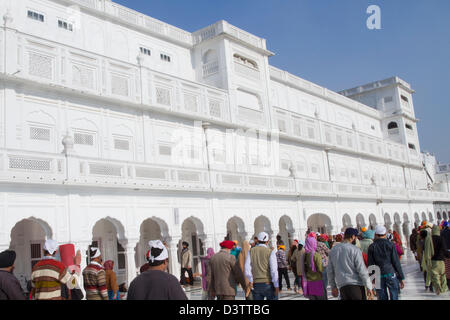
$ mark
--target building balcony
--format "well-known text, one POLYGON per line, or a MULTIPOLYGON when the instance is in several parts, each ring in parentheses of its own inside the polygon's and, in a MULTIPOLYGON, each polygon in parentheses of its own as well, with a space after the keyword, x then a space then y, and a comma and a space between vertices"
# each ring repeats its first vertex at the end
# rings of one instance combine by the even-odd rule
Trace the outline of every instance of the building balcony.
POLYGON ((250 174, 239 172, 213 170, 209 171, 205 168, 183 167, 124 161, 109 160, 77 156, 15 150, 11 149, 0 149, 0 181, 4 184, 49 185, 61 185, 94 188, 118 188, 138 190, 165 190, 195 192, 249 194, 263 194, 275 196, 288 196, 342 198, 383 199, 429 201, 450 201, 450 193, 419 190, 408 190, 404 188, 356 184, 307 179, 297 179, 279 176, 250 174))

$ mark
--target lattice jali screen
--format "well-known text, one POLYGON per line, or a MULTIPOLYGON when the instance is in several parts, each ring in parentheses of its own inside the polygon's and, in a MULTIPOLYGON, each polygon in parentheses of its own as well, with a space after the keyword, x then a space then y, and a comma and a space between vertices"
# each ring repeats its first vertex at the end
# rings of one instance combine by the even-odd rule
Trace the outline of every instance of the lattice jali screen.
POLYGON ((136 167, 136 177, 143 178, 157 179, 161 179, 166 180, 166 171, 162 169, 157 169, 140 167, 136 167))
POLYGON ((267 186, 268 180, 266 178, 254 177, 250 177, 249 180, 249 185, 266 186, 267 186))
POLYGON ((226 175, 222 175, 222 183, 227 184, 236 184, 240 185, 241 183, 241 178, 240 176, 226 175))
POLYGON ((113 176, 120 177, 122 176, 122 166, 93 163, 89 163, 89 170, 90 174, 97 175, 113 176))
POLYGON ((29 74, 34 76, 43 78, 51 80, 53 79, 53 58, 49 56, 44 55, 33 52, 29 52, 29 74))
POLYGON ((9 168, 12 169, 18 169, 30 171, 50 171, 51 169, 51 160, 49 159, 31 159, 23 157, 17 156, 10 156, 9 159, 9 168))
POLYGON ((94 144, 94 137, 92 134, 76 133, 74 135, 74 143, 77 144, 82 145, 86 145, 93 146, 94 144))
POLYGON ((170 106, 171 104, 170 94, 170 90, 166 88, 156 87, 156 99, 158 104, 160 104, 170 106))
POLYGON ((195 172, 179 171, 178 174, 178 179, 181 181, 191 181, 200 182, 200 173, 195 172))
POLYGON ((114 139, 114 148, 118 150, 130 151, 130 144, 129 140, 123 139, 114 139))
POLYGON ((35 140, 50 141, 50 129, 37 127, 30 127, 30 138, 31 140, 35 140))
POLYGON ((126 77, 118 76, 113 74, 112 76, 111 74, 111 92, 114 94, 124 96, 128 96, 129 94, 129 87, 128 80, 126 77))
POLYGON ((184 94, 184 98, 185 108, 187 111, 196 112, 198 112, 198 109, 197 96, 190 94, 184 94))
POLYGON ((221 103, 218 101, 213 100, 209 101, 209 106, 210 116, 218 118, 221 118, 221 103))
POLYGON ((72 68, 72 80, 74 85, 81 87, 90 89, 94 89, 94 71, 90 68, 85 67, 80 65, 73 65, 72 68))
POLYGON ((290 186, 290 184, 288 180, 274 179, 273 182, 275 187, 289 188, 290 186))

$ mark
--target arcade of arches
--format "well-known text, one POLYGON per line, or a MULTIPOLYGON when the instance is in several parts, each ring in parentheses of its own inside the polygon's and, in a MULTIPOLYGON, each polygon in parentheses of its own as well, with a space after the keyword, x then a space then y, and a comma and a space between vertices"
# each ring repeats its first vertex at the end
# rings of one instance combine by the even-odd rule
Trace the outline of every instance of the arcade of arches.
MULTIPOLYGON (((129 239, 121 222, 108 217, 99 220, 93 225, 91 233, 92 238, 86 243, 75 243, 76 247, 81 250, 84 257, 82 267, 88 263, 87 251, 90 245, 100 247, 104 261, 109 260, 115 261, 114 267, 120 283, 128 282, 136 276, 140 268, 146 261, 145 256, 148 249, 148 241, 160 239, 168 246, 170 261, 169 272, 179 277, 179 257, 182 241, 186 241, 190 244, 189 248, 193 255, 193 273, 201 273, 200 259, 206 252, 206 248, 213 247, 217 253, 219 243, 225 239, 236 240, 241 243, 245 240, 250 240, 263 230, 269 234, 271 246, 276 243, 275 237, 279 234, 285 244, 289 244, 295 239, 303 239, 308 231, 316 231, 321 233, 336 234, 347 227, 354 226, 360 229, 364 227, 374 229, 378 221, 382 221, 386 228, 396 230, 406 245, 408 241, 411 229, 430 216, 424 212, 416 212, 410 217, 405 213, 396 213, 384 212, 382 219, 377 219, 376 215, 371 213, 364 216, 361 212, 354 217, 354 221, 349 214, 345 214, 339 219, 334 219, 325 213, 316 213, 308 216, 306 226, 296 226, 293 219, 287 215, 282 216, 278 221, 274 221, 263 215, 256 217, 252 224, 237 216, 230 217, 226 224, 226 234, 221 235, 207 234, 202 221, 194 217, 189 217, 182 222, 180 236, 171 238, 168 225, 162 220, 155 217, 144 220, 139 227, 139 237, 135 239, 129 239)), ((45 240, 53 237, 54 230, 44 221, 33 218, 27 218, 17 222, 10 232, 10 240, 9 247, 17 252, 17 256, 15 273, 23 286, 30 277, 32 266, 42 258, 42 247, 45 240)), ((435 214, 435 223, 448 219, 448 212, 440 212, 435 214)))

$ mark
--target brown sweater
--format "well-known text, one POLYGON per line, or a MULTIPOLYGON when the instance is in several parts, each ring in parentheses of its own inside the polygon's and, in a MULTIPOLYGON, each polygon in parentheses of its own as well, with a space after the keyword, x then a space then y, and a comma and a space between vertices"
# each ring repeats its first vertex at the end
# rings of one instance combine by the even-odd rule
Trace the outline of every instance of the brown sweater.
POLYGON ((112 270, 107 270, 105 271, 106 275, 106 282, 107 290, 112 290, 115 294, 119 289, 119 287, 117 283, 117 280, 115 272, 112 270))

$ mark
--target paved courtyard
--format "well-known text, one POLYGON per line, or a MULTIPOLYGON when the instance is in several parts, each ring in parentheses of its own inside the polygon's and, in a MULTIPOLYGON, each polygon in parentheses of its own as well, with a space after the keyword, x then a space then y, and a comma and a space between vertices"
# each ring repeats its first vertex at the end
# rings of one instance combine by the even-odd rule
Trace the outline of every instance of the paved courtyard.
MULTIPOLYGON (((409 250, 406 255, 401 259, 402 267, 406 277, 405 282, 405 288, 401 291, 400 300, 450 300, 450 294, 448 291, 438 296, 434 293, 426 292, 424 284, 423 275, 420 271, 418 263, 415 261, 414 257, 409 250)), ((202 290, 198 281, 195 286, 191 288, 186 288, 186 294, 190 300, 202 300, 202 290)), ((292 291, 283 290, 280 294, 280 300, 307 300, 306 298, 298 294, 296 294, 292 291)), ((237 300, 244 300, 244 293, 240 288, 238 292, 237 300)), ((329 289, 328 294, 329 300, 336 300, 338 299, 331 296, 331 292, 329 289)), ((290 280, 292 285, 294 279, 290 271, 290 280)), ((284 278, 283 280, 283 286, 285 285, 284 278)))

